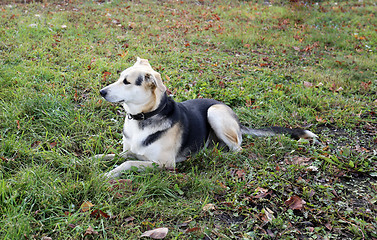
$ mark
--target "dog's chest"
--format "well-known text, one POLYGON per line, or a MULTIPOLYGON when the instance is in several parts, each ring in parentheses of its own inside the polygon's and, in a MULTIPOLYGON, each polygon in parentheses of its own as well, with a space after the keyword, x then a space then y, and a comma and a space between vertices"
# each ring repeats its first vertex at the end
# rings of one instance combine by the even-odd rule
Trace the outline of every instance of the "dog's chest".
POLYGON ((123 129, 123 144, 124 150, 128 150, 135 154, 142 155, 148 155, 149 152, 156 152, 152 151, 159 143, 159 139, 163 136, 165 132, 170 126, 170 124, 165 122, 164 124, 150 124, 146 126, 142 124, 138 121, 130 120, 126 119, 123 129))

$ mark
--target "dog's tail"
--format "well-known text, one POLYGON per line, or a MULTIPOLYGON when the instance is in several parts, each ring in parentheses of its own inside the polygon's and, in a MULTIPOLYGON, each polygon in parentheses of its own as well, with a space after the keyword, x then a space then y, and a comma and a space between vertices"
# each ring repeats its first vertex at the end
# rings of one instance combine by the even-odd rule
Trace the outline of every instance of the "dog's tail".
POLYGON ((300 129, 302 128, 296 128, 290 129, 292 128, 276 127, 269 127, 261 129, 254 129, 243 126, 241 126, 241 130, 242 134, 246 134, 251 135, 257 137, 265 137, 272 136, 280 134, 286 134, 290 135, 290 137, 296 140, 299 140, 300 138, 307 139, 311 139, 315 142, 318 137, 317 135, 308 130, 300 129))

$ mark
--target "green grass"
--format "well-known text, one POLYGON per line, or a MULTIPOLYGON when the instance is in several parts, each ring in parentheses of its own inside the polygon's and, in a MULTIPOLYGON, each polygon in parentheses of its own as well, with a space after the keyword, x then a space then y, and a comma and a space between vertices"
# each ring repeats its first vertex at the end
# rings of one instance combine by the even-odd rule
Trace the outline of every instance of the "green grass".
POLYGON ((377 187, 376 183, 377 111, 376 7, 374 1, 321 1, 316 2, 272 1, 271 7, 260 1, 107 1, 71 1, 19 1, 0 4, 0 239, 40 239, 45 236, 54 239, 137 239, 144 231, 160 227, 169 227, 168 239, 377 239, 377 187), (145 172, 130 171, 121 176, 130 183, 114 186, 101 176, 121 162, 121 158, 110 161, 90 160, 91 156, 103 152, 120 153, 124 112, 121 107, 103 101, 97 91, 117 78, 117 71, 132 65, 137 56, 148 59, 154 68, 160 72, 170 92, 177 101, 203 97, 221 100, 234 108, 243 124, 254 127, 275 125, 307 128, 319 135, 322 145, 313 146, 305 141, 296 142, 284 136, 259 139, 244 136, 243 151, 237 154, 228 153, 220 149, 207 149, 179 164, 174 172, 149 169, 145 172), (290 209, 285 202, 292 196, 297 196, 306 203, 297 209, 290 209), (81 205, 88 200, 95 205, 88 211, 82 211, 81 205), (98 233, 86 234, 89 225, 98 233), (317 171, 309 171, 308 166, 317 167, 317 171), (104 213, 96 216, 94 210, 104 213))

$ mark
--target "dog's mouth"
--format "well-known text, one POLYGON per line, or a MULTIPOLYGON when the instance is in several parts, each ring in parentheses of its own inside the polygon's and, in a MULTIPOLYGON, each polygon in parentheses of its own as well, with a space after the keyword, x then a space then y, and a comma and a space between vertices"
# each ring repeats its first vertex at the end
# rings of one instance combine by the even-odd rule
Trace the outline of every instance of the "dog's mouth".
POLYGON ((125 101, 123 100, 121 100, 116 103, 125 103, 125 101))

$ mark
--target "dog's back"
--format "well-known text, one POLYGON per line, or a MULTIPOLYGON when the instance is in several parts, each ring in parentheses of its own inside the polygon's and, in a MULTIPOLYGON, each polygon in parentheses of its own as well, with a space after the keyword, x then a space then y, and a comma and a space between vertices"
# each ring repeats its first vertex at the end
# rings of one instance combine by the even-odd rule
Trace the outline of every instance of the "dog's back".
POLYGON ((223 104, 215 100, 209 99, 194 99, 192 100, 188 100, 180 103, 176 103, 181 119, 180 123, 182 124, 183 133, 182 136, 182 142, 180 152, 181 154, 185 155, 199 151, 204 145, 210 134, 211 128, 208 122, 208 109, 212 106, 216 104, 223 104))

